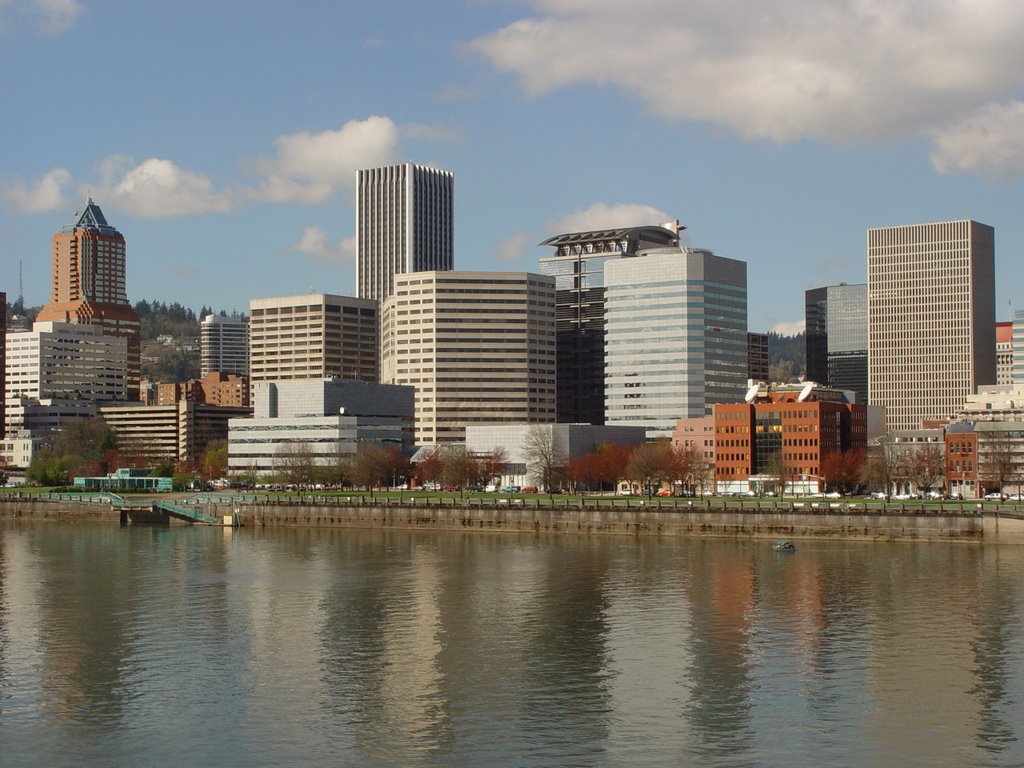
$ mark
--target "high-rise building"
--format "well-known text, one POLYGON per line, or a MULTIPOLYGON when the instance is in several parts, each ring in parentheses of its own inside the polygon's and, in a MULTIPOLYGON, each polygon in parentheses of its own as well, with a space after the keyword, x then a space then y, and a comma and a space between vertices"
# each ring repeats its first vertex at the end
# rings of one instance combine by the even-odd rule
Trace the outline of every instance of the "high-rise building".
POLYGON ((6 338, 7 318, 6 311, 7 305, 5 292, 0 292, 0 438, 3 438, 6 433, 5 428, 5 406, 6 372, 5 364, 6 354, 6 338))
POLYGON ((770 377, 769 354, 769 335, 764 333, 748 332, 747 337, 748 379, 757 382, 768 382, 770 377))
POLYGON ((378 320, 377 303, 371 300, 327 294, 301 295, 254 299, 250 301, 250 382, 296 379, 320 379, 334 377, 372 382, 378 381, 378 320))
POLYGON ((671 437, 678 420, 708 415, 713 404, 741 401, 747 388, 747 307, 746 262, 720 257, 707 250, 674 248, 648 251, 636 257, 607 261, 604 271, 606 289, 605 424, 644 426, 649 437, 671 437))
POLYGON ((867 236, 869 359, 869 404, 884 407, 887 430, 919 429, 924 421, 949 419, 978 386, 995 383, 995 321, 994 228, 971 220, 868 229, 867 236))
POLYGON ((1024 310, 1016 309, 1014 315, 1012 330, 1012 383, 1020 385, 1024 385, 1024 310))
POLYGON ((97 326, 110 335, 125 337, 128 341, 127 400, 138 400, 140 380, 140 322, 128 299, 126 291, 126 258, 125 239, 119 231, 108 224, 100 208, 90 197, 83 206, 77 209, 69 223, 57 231, 52 238, 52 261, 50 298, 36 319, 41 322, 50 321, 97 326))
POLYGON ((1008 385, 1013 383, 1013 334, 1014 324, 1011 320, 1004 322, 997 322, 995 331, 996 337, 996 385, 1008 385))
POLYGON ((525 272, 489 272, 433 271, 395 275, 395 294, 384 302, 382 313, 382 382, 415 386, 416 442, 422 445, 464 441, 467 424, 555 422, 555 351, 554 278, 525 272))
POLYGON ((69 418, 95 415, 97 404, 123 402, 126 398, 127 360, 128 338, 107 334, 102 327, 48 321, 35 323, 31 331, 8 332, 6 339, 7 370, 5 380, 6 428, 12 432, 26 430, 40 432, 56 429, 69 418))
POLYGON ((383 302, 393 291, 394 275, 422 271, 453 270, 453 209, 454 185, 452 172, 405 162, 399 165, 358 171, 356 236, 357 244, 357 284, 359 297, 383 302))
POLYGON ((247 318, 235 318, 212 314, 202 319, 200 326, 200 364, 202 377, 212 372, 231 373, 240 376, 249 376, 249 323, 247 318))
POLYGON ((866 284, 843 284, 806 290, 805 298, 806 379, 828 387, 853 391, 858 403, 867 403, 868 385, 868 329, 865 321, 868 311, 868 293, 866 284))
POLYGON ((538 260, 541 273, 556 278, 557 379, 557 418, 559 423, 604 424, 605 287, 604 268, 607 261, 635 255, 645 249, 678 246, 680 225, 675 221, 663 225, 619 228, 562 234, 543 241, 540 245, 555 247, 555 255, 538 260))

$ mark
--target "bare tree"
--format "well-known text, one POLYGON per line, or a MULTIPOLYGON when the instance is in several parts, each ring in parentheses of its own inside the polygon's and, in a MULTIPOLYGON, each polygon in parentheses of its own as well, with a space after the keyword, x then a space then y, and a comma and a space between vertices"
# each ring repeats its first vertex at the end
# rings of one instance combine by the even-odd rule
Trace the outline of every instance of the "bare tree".
POLYGON ((421 460, 417 463, 416 472, 420 482, 425 485, 439 484, 443 477, 444 469, 442 454, 438 446, 436 446, 425 454, 421 460))
POLYGON ((886 500, 890 497, 894 484, 903 481, 906 462, 905 452, 901 447, 889 442, 884 442, 870 448, 862 472, 862 480, 865 484, 879 489, 885 494, 886 500))
POLYGON ((468 486, 475 484, 479 477, 479 465, 475 457, 462 445, 445 446, 441 454, 443 465, 443 475, 447 486, 456 486, 460 489, 464 489, 468 486))
POLYGON ((906 458, 906 477, 919 492, 926 493, 930 491, 932 486, 945 475, 945 453, 943 447, 935 443, 928 443, 909 452, 906 458))
POLYGON ((790 474, 784 460, 781 447, 779 447, 770 454, 759 468, 761 474, 768 478, 768 484, 773 491, 777 494, 780 499, 784 498, 788 480, 790 479, 790 474))
POLYGON ((371 490, 371 495, 374 489, 387 482, 389 469, 387 452, 379 445, 375 443, 360 443, 351 466, 351 475, 355 485, 371 490))
POLYGON ((555 487, 567 462, 567 457, 551 425, 532 425, 528 430, 524 440, 523 453, 528 469, 540 482, 544 490, 551 493, 555 487))
POLYGON ((979 446, 979 474, 987 489, 993 489, 1001 493, 1004 487, 1011 484, 1016 479, 1016 469, 1012 447, 1008 441, 1002 439, 986 441, 985 450, 981 453, 981 446, 979 446))
POLYGON ((497 447, 479 460, 480 476, 481 481, 487 484, 494 482, 499 482, 506 470, 508 465, 508 455, 506 451, 503 447, 497 447))
POLYGON ((698 445, 680 443, 673 448, 670 460, 671 477, 679 483, 685 493, 695 495, 702 490, 711 473, 711 467, 704 455, 702 447, 698 445))
POLYGON ((648 496, 653 494, 655 485, 659 485, 662 480, 673 477, 673 457, 671 449, 667 441, 663 440, 655 442, 642 444, 636 447, 631 456, 626 470, 626 474, 630 480, 637 483, 646 491, 648 496))
POLYGON ((275 468, 286 482, 300 488, 310 483, 312 479, 314 459, 314 452, 311 445, 305 441, 283 441, 275 452, 275 468))

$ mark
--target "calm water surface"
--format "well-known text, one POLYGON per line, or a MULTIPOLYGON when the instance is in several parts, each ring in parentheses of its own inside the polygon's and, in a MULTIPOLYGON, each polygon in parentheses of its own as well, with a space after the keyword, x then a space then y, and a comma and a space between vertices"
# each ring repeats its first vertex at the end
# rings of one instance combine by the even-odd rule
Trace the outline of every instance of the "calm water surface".
POLYGON ((930 544, 804 543, 795 554, 776 554, 767 542, 692 539, 679 541, 373 531, 118 527, 0 522, 0 766, 209 766, 1024 766, 1024 547, 930 544))

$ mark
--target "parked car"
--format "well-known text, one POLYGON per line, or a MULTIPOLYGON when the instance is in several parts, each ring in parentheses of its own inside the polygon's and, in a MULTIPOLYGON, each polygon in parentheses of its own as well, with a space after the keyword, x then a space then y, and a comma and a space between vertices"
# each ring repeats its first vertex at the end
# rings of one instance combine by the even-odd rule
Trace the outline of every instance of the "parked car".
POLYGON ((837 499, 842 498, 842 493, 835 491, 831 492, 825 493, 825 498, 832 499, 837 499))
POLYGON ((539 489, 535 486, 525 486, 520 489, 520 492, 525 493, 537 493, 539 489))
POLYGON ((669 497, 673 496, 673 492, 671 490, 663 489, 657 492, 656 495, 660 497, 669 497))
POLYGON ((1001 500, 1004 498, 1002 492, 992 492, 985 495, 983 499, 990 500, 1001 500))
POLYGON ((520 487, 516 485, 509 485, 502 488, 502 492, 507 493, 516 493, 520 491, 520 487))
POLYGON ((499 487, 495 484, 489 484, 484 488, 485 492, 490 493, 494 493, 498 491, 499 487))

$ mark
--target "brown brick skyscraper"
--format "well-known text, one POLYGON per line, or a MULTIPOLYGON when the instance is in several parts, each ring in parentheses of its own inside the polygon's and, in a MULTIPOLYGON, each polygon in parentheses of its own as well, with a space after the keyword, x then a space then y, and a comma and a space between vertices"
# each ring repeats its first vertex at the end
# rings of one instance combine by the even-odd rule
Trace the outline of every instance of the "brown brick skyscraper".
POLYGON ((37 321, 55 321, 98 326, 111 335, 128 337, 128 401, 139 400, 140 362, 140 322, 126 295, 125 240, 119 231, 109 225, 99 207, 90 199, 76 211, 70 222, 55 233, 52 240, 52 270, 50 299, 37 317, 37 321))

